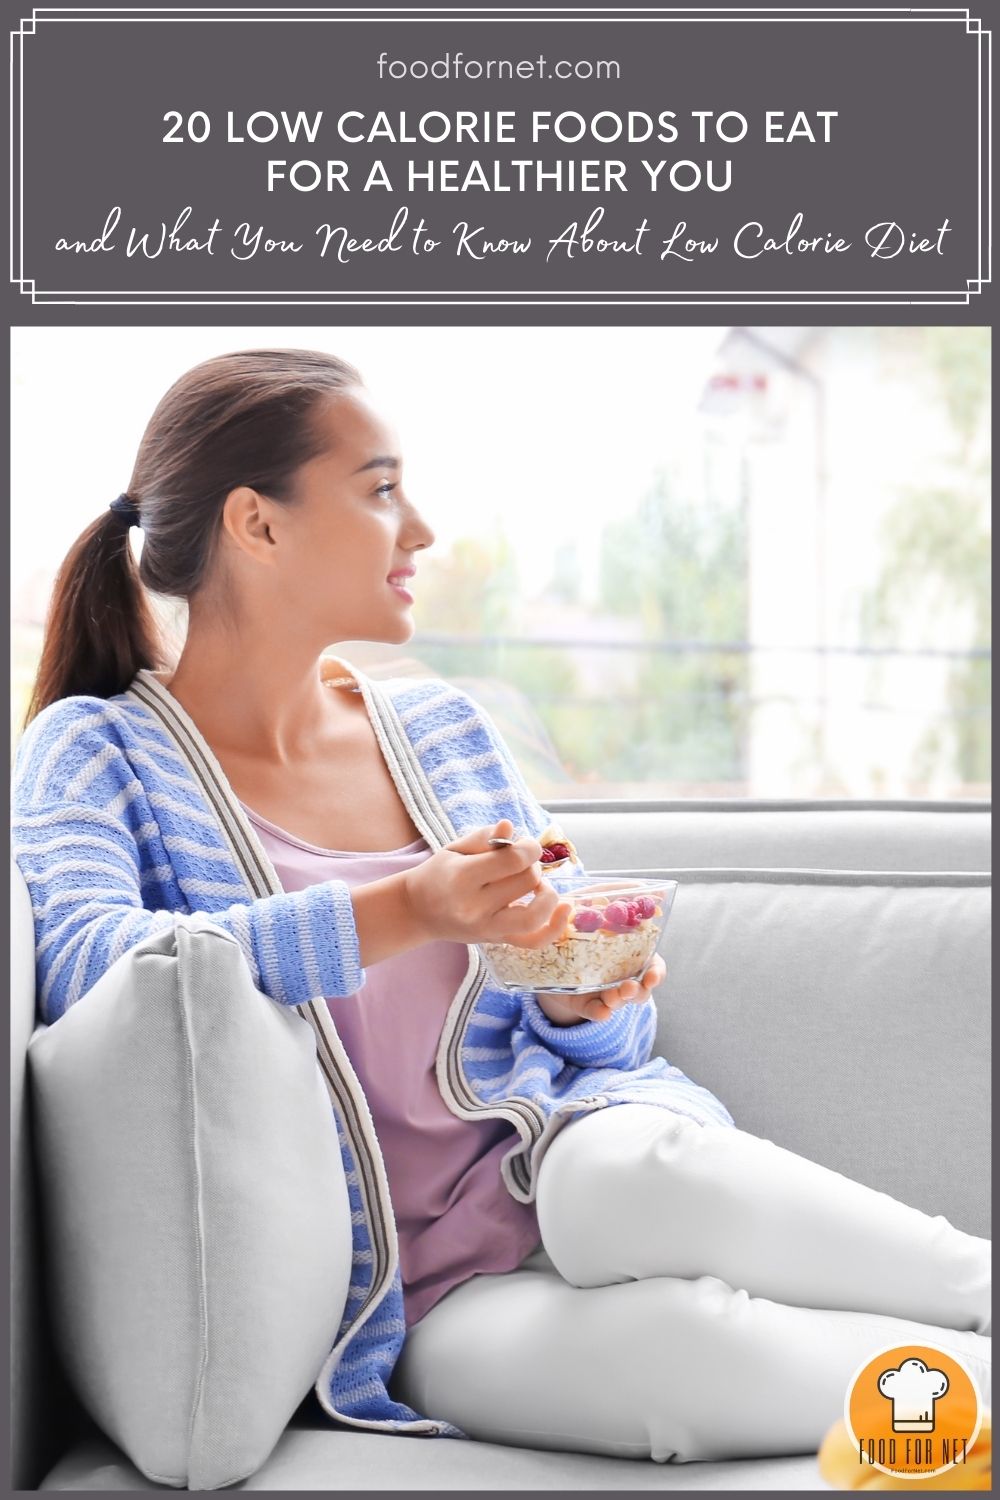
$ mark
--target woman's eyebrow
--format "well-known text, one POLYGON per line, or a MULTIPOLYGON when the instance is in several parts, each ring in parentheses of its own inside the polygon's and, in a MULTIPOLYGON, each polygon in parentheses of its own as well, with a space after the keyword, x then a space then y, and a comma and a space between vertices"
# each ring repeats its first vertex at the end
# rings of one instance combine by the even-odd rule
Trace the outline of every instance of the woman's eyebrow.
POLYGON ((390 455, 380 455, 373 458, 354 471, 353 474, 361 473, 376 468, 399 468, 399 459, 390 455))

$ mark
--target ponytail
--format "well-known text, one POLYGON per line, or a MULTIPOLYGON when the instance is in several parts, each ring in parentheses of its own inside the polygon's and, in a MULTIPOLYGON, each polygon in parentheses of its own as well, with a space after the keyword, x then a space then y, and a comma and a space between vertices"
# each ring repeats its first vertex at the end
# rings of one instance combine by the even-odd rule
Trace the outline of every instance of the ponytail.
POLYGON ((298 468, 325 450, 330 435, 316 418, 323 404, 362 382, 355 368, 326 352, 297 349, 236 351, 201 363, 177 380, 160 400, 143 435, 127 491, 81 534, 59 569, 46 622, 42 654, 24 726, 50 704, 69 695, 113 696, 127 689, 139 670, 167 667, 173 644, 162 638, 154 608, 157 599, 190 601, 205 587, 214 565, 226 497, 235 486, 249 485, 277 502, 288 502, 298 468), (129 547, 129 527, 141 513, 143 542, 139 563, 129 547))
POLYGON ((162 651, 158 625, 129 544, 129 528, 122 516, 109 509, 81 534, 63 561, 56 578, 47 615, 41 656, 23 727, 52 703, 70 695, 112 696, 127 689, 139 668, 157 668, 162 651))

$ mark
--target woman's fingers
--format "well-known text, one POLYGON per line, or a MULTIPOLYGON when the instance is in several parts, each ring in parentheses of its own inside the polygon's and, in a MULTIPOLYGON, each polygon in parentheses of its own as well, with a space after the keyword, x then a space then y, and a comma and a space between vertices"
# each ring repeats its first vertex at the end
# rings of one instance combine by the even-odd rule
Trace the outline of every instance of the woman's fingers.
MULTIPOLYGON (((489 900, 495 912, 499 912, 513 902, 539 888, 543 880, 540 863, 536 863, 521 871, 491 882, 487 888, 489 900)), ((542 913, 540 907, 536 912, 536 917, 542 913)))
POLYGON ((625 1003, 635 1000, 641 995, 645 998, 647 993, 636 981, 632 980, 607 988, 601 992, 601 997, 610 1008, 614 1009, 625 1003))
POLYGON ((659 953, 655 953, 645 971, 640 978, 639 982, 644 990, 648 992, 663 980, 666 973, 666 967, 664 961, 659 953))
POLYGON ((665 964, 660 955, 656 954, 639 980, 627 980, 616 986, 610 987, 601 992, 601 998, 607 1006, 609 1013, 623 1004, 647 1001, 653 988, 661 982, 666 972, 665 964))
POLYGON ((488 840, 492 837, 512 837, 513 826, 509 819, 503 819, 494 825, 477 827, 446 845, 448 849, 465 854, 485 854, 491 852, 488 840))
POLYGON ((536 948, 556 941, 564 933, 573 905, 559 896, 549 884, 543 881, 532 901, 526 905, 509 907, 497 914, 492 923, 496 935, 492 940, 509 942, 517 946, 536 948))
POLYGON ((450 851, 470 856, 478 856, 477 872, 485 884, 500 876, 516 872, 540 860, 542 847, 539 841, 528 836, 518 839, 510 846, 493 849, 488 842, 491 837, 510 838, 513 834, 513 826, 509 819, 501 819, 494 825, 483 826, 475 829, 445 846, 450 851))
POLYGON ((599 1021, 609 1019, 623 1004, 638 1003, 648 1000, 652 987, 661 980, 665 973, 665 966, 659 955, 655 955, 640 980, 629 980, 595 993, 584 995, 565 994, 558 997, 573 1011, 584 1020, 599 1021))

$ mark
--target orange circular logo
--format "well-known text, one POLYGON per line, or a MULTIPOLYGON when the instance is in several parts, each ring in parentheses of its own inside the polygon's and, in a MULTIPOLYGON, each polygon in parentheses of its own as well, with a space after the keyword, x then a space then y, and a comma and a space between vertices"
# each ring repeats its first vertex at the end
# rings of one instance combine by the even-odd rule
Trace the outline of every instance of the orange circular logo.
POLYGON ((983 1408, 978 1383, 959 1358, 932 1344, 889 1345, 866 1360, 851 1379, 845 1400, 844 1420, 860 1465, 869 1464, 887 1475, 930 1478, 966 1464, 981 1427, 983 1408))

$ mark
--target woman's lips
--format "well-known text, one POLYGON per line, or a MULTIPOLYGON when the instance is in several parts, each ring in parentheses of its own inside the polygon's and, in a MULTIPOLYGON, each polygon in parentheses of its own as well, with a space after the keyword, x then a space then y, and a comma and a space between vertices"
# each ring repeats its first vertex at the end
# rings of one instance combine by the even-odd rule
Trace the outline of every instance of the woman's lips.
POLYGON ((414 603, 413 596, 403 583, 403 579, 408 578, 412 576, 412 570, 408 572, 390 575, 387 581, 397 594, 408 603, 414 603))

